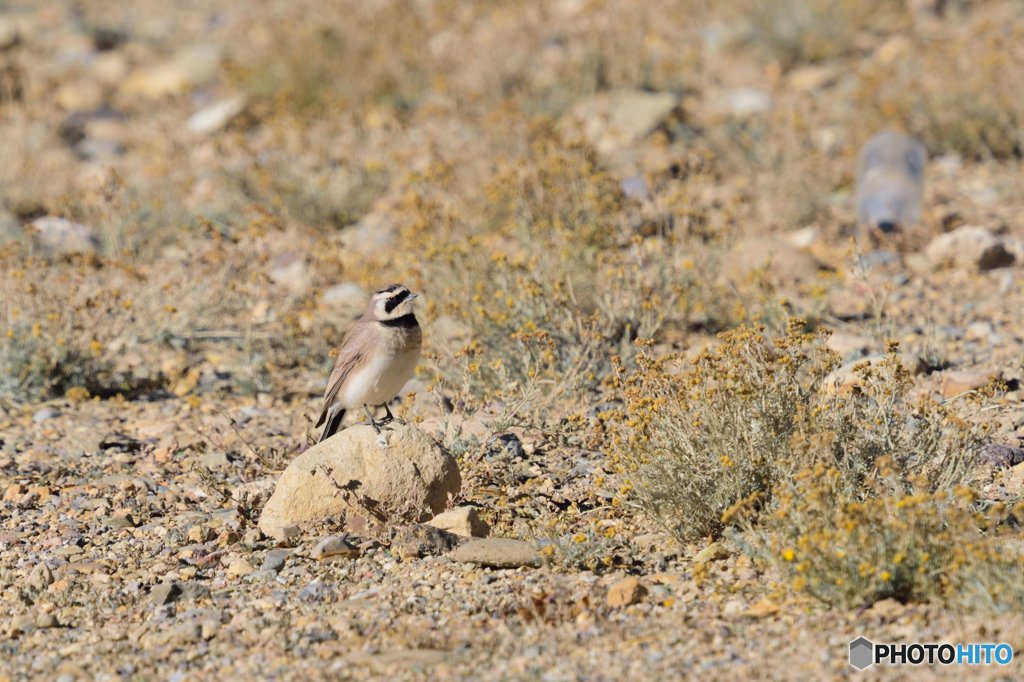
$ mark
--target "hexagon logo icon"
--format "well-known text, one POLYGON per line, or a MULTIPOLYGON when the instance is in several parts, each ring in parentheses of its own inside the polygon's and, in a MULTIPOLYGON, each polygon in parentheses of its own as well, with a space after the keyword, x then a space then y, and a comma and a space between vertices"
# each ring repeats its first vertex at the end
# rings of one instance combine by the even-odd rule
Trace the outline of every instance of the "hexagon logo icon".
POLYGON ((863 637, 860 637, 850 643, 849 660, 850 664, 859 670, 863 670, 873 664, 873 643, 863 637))

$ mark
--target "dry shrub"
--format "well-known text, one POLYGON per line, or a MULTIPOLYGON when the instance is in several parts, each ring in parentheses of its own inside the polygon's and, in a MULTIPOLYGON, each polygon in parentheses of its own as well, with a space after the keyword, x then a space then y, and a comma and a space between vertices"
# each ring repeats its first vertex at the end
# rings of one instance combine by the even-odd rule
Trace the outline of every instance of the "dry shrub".
POLYGON ((843 472, 820 463, 776 487, 776 506, 759 527, 745 522, 745 532, 732 534, 743 550, 777 569, 792 587, 833 605, 851 609, 890 597, 902 601, 938 601, 963 608, 1019 608, 1024 601, 1020 550, 1007 548, 1005 528, 998 525, 1008 517, 1002 504, 981 513, 973 507, 974 495, 966 486, 948 490, 906 492, 905 471, 886 458, 878 462, 878 468, 862 496, 851 496, 843 472))
POLYGON ((967 485, 979 476, 978 453, 991 434, 978 409, 996 388, 981 390, 969 416, 956 413, 950 405, 908 399, 913 382, 899 361, 896 343, 889 343, 887 359, 879 366, 858 365, 859 383, 846 395, 829 375, 838 358, 802 331, 803 321, 793 321, 786 337, 768 343, 755 328, 721 334, 724 344, 712 354, 700 354, 689 367, 670 371, 675 358, 653 360, 640 353, 638 371, 622 383, 627 412, 616 438, 616 455, 630 473, 635 499, 682 542, 720 534, 737 524, 729 533, 751 555, 779 569, 794 587, 832 604, 852 607, 891 596, 904 601, 934 599, 1005 606, 1021 602, 1017 568, 991 530, 1007 516, 1001 506, 979 515, 967 485))

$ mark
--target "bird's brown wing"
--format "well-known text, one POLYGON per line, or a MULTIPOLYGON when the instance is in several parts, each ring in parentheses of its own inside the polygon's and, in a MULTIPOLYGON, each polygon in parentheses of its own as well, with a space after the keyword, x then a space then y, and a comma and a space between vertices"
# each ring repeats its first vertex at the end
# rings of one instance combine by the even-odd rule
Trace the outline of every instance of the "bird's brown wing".
POLYGON ((326 419, 328 412, 345 380, 362 359, 364 354, 358 343, 351 343, 357 335, 356 331, 360 325, 356 324, 343 338, 341 350, 329 380, 325 395, 323 409, 315 427, 322 425, 326 419))

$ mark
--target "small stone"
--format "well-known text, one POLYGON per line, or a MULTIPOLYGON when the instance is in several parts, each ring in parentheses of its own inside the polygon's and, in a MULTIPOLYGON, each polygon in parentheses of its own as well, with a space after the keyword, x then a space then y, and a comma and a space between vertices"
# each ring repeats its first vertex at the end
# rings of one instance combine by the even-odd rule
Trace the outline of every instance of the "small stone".
POLYGON ((32 418, 34 423, 40 423, 60 416, 60 411, 52 407, 47 407, 42 409, 41 409, 34 413, 32 418))
POLYGON ((94 81, 90 80, 79 81, 66 83, 57 90, 56 97, 57 104, 67 111, 92 111, 98 108, 103 104, 104 94, 102 86, 94 81))
POLYGON ((28 614, 13 617, 8 631, 9 635, 28 634, 32 632, 37 628, 34 617, 28 614))
POLYGON ((39 563, 32 570, 28 577, 28 585, 38 592, 41 592, 54 582, 54 577, 49 567, 44 563, 39 563))
POLYGON ((187 121, 186 128, 191 132, 198 134, 210 134, 222 130, 237 116, 245 110, 248 99, 244 96, 238 96, 216 102, 194 113, 187 121))
POLYGON ((252 573, 255 569, 246 560, 242 559, 234 562, 226 569, 226 573, 231 576, 240 576, 252 573))
POLYGON ((452 555, 453 560, 462 563, 473 563, 494 568, 516 568, 524 566, 537 567, 541 565, 541 558, 534 544, 517 540, 505 538, 488 538, 470 541, 457 548, 452 555))
POLYGON ((259 528, 251 528, 245 532, 242 541, 245 544, 251 546, 263 540, 264 536, 262 532, 259 528))
POLYGON ((836 71, 834 67, 826 65, 816 65, 798 68, 791 71, 788 78, 790 86, 793 90, 800 92, 810 92, 821 89, 835 82, 836 78, 836 71))
POLYGON ((181 595, 181 586, 177 583, 172 581, 168 581, 155 586, 151 589, 150 594, 151 601, 156 605, 160 606, 171 603, 178 599, 181 595))
POLYGON ((37 219, 26 226, 31 234, 34 246, 51 256, 66 256, 78 253, 87 254, 93 253, 99 245, 99 237, 94 229, 84 224, 73 222, 61 217, 48 216, 37 219))
POLYGON ((938 236, 927 245, 924 250, 925 255, 935 264, 949 264, 959 268, 981 271, 1007 266, 1013 264, 1014 258, 1000 238, 982 227, 967 225, 938 236))
POLYGON ((190 527, 187 533, 187 537, 191 542, 199 544, 207 542, 210 538, 211 532, 209 528, 200 524, 197 524, 190 527))
POLYGON ((167 573, 169 569, 166 563, 162 562, 157 562, 151 566, 148 570, 151 575, 156 576, 161 576, 167 573))
POLYGON ((994 333, 994 329, 991 323, 983 321, 970 324, 965 331, 966 338, 970 340, 989 340, 994 333))
POLYGON ((715 542, 710 545, 695 555, 693 561, 698 564, 727 559, 732 554, 721 543, 715 542))
POLYGON ((298 537, 301 535, 301 531, 296 524, 285 524, 287 525, 276 526, 270 530, 269 535, 271 538, 279 542, 287 541, 298 537))
POLYGON ((209 596, 210 592, 209 588, 201 582, 191 580, 186 582, 178 584, 181 590, 180 599, 185 600, 191 600, 200 599, 209 596))
POLYGON ((356 558, 361 554, 360 550, 347 542, 347 534, 340 536, 333 536, 323 540, 315 546, 311 554, 311 558, 322 561, 332 557, 356 558))
POLYGON ((284 550, 271 550, 265 557, 260 570, 279 572, 283 569, 291 552, 284 550))
POLYGON ((611 586, 608 591, 607 600, 610 607, 619 607, 626 606, 640 602, 647 593, 647 588, 640 584, 638 577, 630 577, 611 586))
POLYGON ((261 509, 272 496, 276 485, 276 481, 272 479, 263 479, 243 484, 239 486, 232 491, 232 499, 239 503, 241 507, 253 509, 261 509))
POLYGON ((209 640, 215 637, 219 632, 221 628, 221 624, 220 620, 208 619, 202 622, 200 635, 203 640, 209 640))
POLYGON ((600 154, 610 154, 629 148, 656 130, 679 106, 679 96, 666 92, 648 92, 637 90, 619 90, 596 94, 577 103, 562 122, 563 127, 574 132, 578 131, 600 154))
POLYGON ((322 601, 330 597, 333 591, 331 586, 321 582, 317 581, 308 585, 298 592, 298 597, 301 601, 310 602, 317 602, 322 601))
POLYGON ((989 372, 968 370, 950 370, 943 376, 941 392, 944 399, 949 399, 962 394, 988 385, 990 378, 994 376, 997 380, 1002 380, 1002 371, 989 372))
POLYGON ((480 518, 476 507, 464 506, 436 515, 428 524, 437 528, 465 537, 485 538, 489 535, 490 526, 480 518))
POLYGON ((54 614, 50 613, 40 613, 35 620, 36 627, 42 629, 47 629, 56 627, 59 625, 58 620, 54 614))
POLYGON ((21 31, 18 24, 13 17, 0 15, 0 50, 5 50, 19 43, 21 31))
POLYGON ((856 335, 841 333, 833 333, 826 342, 826 346, 837 353, 844 358, 851 355, 863 355, 874 343, 871 337, 863 335, 856 335))
POLYGON ((744 87, 727 92, 725 98, 729 113, 738 118, 744 118, 765 112, 771 109, 773 105, 772 97, 768 92, 754 88, 744 87))
POLYGON ((745 605, 743 601, 739 599, 733 599, 724 603, 722 607, 722 613, 725 615, 738 615, 744 611, 745 605))
POLYGON ((124 514, 107 517, 104 522, 109 528, 114 530, 126 528, 133 528, 137 525, 131 514, 124 514))
POLYGON ((20 484, 15 484, 8 487, 5 493, 4 498, 5 501, 10 502, 16 501, 22 497, 27 491, 27 487, 20 484))

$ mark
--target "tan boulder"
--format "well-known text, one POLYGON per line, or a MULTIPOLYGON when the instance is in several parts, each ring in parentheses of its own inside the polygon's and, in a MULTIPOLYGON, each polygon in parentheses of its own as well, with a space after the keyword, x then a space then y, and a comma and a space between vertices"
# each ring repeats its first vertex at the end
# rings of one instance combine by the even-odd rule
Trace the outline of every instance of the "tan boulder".
POLYGON ((353 426, 314 446, 294 460, 283 473, 272 496, 263 509, 259 524, 261 531, 272 536, 277 527, 320 521, 341 516, 386 519, 391 513, 411 511, 423 522, 444 511, 450 495, 455 496, 461 489, 461 478, 456 461, 437 441, 414 426, 393 424, 384 428, 380 437, 367 425, 353 426))

